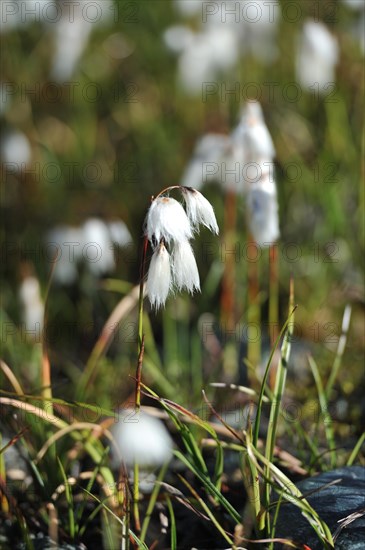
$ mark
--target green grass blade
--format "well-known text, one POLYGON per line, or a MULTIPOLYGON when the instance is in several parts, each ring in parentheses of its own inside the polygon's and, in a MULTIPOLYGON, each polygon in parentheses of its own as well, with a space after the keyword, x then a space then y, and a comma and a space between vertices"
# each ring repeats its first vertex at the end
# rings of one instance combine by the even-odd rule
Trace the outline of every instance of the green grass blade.
POLYGON ((65 494, 68 507, 69 531, 70 537, 74 540, 76 532, 76 528, 74 510, 72 491, 71 487, 68 480, 64 469, 61 460, 57 456, 57 461, 59 465, 64 482, 65 490, 65 494))
POLYGON ((357 442, 348 459, 346 464, 347 466, 351 466, 354 462, 357 456, 360 451, 365 439, 365 431, 360 437, 357 442))
POLYGON ((171 550, 177 550, 177 542, 176 523, 175 516, 172 504, 170 499, 169 496, 166 496, 166 501, 169 512, 170 520, 170 530, 171 534, 170 541, 170 546, 171 550))
POLYGON ((332 420, 329 411, 326 393, 324 390, 322 382, 320 376, 318 367, 316 363, 313 358, 309 355, 308 359, 313 375, 316 384, 317 390, 323 421, 327 442, 330 452, 330 462, 331 468, 336 468, 336 458, 335 443, 333 427, 332 420))
POLYGON ((339 339, 335 359, 327 383, 325 390, 325 394, 327 399, 329 399, 336 379, 341 365, 343 356, 347 341, 347 337, 350 324, 351 316, 351 306, 347 305, 344 312, 342 323, 341 334, 339 339))
POLYGON ((215 497, 221 506, 225 508, 230 515, 236 522, 236 523, 240 523, 241 519, 240 515, 221 493, 217 489, 213 482, 208 477, 198 470, 196 468, 188 459, 188 458, 179 451, 175 450, 174 452, 175 456, 181 460, 200 480, 203 484, 208 493, 215 497))
POLYGON ((144 519, 142 525, 140 536, 140 540, 144 541, 146 536, 151 517, 154 508, 157 500, 158 495, 160 491, 162 481, 165 477, 169 462, 168 462, 163 465, 155 482, 151 495, 144 519))

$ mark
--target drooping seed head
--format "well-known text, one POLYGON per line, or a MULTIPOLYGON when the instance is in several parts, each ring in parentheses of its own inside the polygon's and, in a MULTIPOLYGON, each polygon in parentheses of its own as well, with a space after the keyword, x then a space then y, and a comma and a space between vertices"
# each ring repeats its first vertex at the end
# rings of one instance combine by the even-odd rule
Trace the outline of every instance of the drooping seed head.
POLYGON ((168 245, 172 241, 177 242, 192 238, 192 228, 188 217, 184 209, 180 203, 174 199, 169 197, 162 196, 153 200, 147 214, 146 223, 146 235, 153 246, 155 242, 159 243, 162 238, 168 245))
POLYGON ((175 244, 172 255, 172 259, 173 281, 179 291, 185 289, 192 294, 195 291, 200 291, 200 283, 199 274, 194 254, 190 244, 188 241, 183 241, 175 244))
POLYGON ((164 305, 165 303, 171 287, 171 279, 170 256, 162 240, 155 249, 150 263, 146 286, 146 292, 152 306, 158 309, 164 305))
POLYGON ((218 235, 219 230, 213 208, 209 201, 197 190, 189 187, 180 187, 186 204, 188 218, 196 231, 198 228, 199 224, 206 226, 209 230, 218 235))

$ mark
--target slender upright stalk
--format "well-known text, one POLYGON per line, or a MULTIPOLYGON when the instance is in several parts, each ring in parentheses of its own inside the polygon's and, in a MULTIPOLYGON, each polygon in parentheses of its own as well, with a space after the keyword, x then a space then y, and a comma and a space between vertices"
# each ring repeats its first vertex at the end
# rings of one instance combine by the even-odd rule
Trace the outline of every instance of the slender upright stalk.
POLYGON ((275 243, 269 247, 269 323, 270 341, 271 347, 275 342, 279 332, 278 321, 278 309, 279 287, 278 268, 279 270, 278 257, 277 244, 275 243))
MULTIPOLYGON (((248 321, 248 339, 247 354, 249 363, 256 369, 258 368, 261 358, 261 319, 259 297, 259 263, 257 259, 248 262, 248 311, 247 315, 248 321)), ((249 246, 258 246, 251 236, 249 238, 249 246)))
POLYGON ((232 191, 228 191, 226 195, 225 208, 225 228, 224 233, 226 241, 224 244, 226 253, 225 256, 225 265, 222 284, 221 307, 222 313, 222 317, 226 330, 230 331, 234 330, 235 318, 235 307, 236 303, 235 296, 235 255, 233 251, 235 247, 234 236, 235 238, 236 214, 236 194, 232 191))
POLYGON ((338 343, 335 359, 325 388, 325 392, 327 400, 330 400, 332 390, 337 376, 341 365, 343 355, 346 345, 351 316, 351 305, 347 305, 344 312, 342 323, 341 334, 338 343))
MULTIPOLYGON (((288 320, 289 319, 287 330, 284 336, 283 343, 281 349, 281 356, 276 373, 275 385, 274 390, 273 400, 271 404, 269 423, 267 434, 265 454, 268 464, 265 469, 266 478, 270 478, 270 469, 269 465, 273 459, 280 410, 286 381, 288 361, 290 356, 291 342, 294 326, 294 322, 292 315, 294 308, 294 282, 291 278, 290 285, 289 308, 288 320)), ((270 500, 271 486, 269 482, 265 483, 265 495, 264 500, 266 508, 270 505, 270 500)), ((266 518, 268 532, 270 535, 270 518, 268 514, 266 518)))
MULTIPOLYGON (((273 346, 277 338, 279 332, 278 305, 279 297, 278 258, 277 244, 275 243, 269 246, 269 324, 270 345, 273 346)), ((270 373, 270 377, 269 381, 270 387, 273 391, 275 380, 275 368, 270 373)))
MULTIPOLYGON (((148 244, 148 238, 144 237, 140 275, 139 305, 138 310, 138 359, 136 371, 135 403, 135 410, 138 415, 140 411, 141 401, 141 382, 144 347, 143 320, 144 285, 145 267, 145 263, 148 244)), ((139 507, 138 503, 139 499, 139 465, 135 461, 134 468, 133 497, 133 510, 136 530, 139 534, 141 527, 140 520, 139 507)))

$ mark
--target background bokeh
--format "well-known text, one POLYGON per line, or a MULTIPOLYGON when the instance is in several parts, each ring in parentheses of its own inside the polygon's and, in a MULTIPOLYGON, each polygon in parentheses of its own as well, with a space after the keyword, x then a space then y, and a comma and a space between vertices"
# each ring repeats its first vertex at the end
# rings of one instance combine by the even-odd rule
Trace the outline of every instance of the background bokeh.
MULTIPOLYGON (((60 382, 59 392, 67 397, 68 385, 62 382, 82 369, 110 312, 128 287, 122 283, 138 284, 142 228, 150 197, 168 185, 179 184, 199 138, 207 132, 229 134, 238 123, 240 110, 248 99, 259 100, 276 149, 276 176, 280 209, 281 238, 278 245, 280 273, 280 320, 285 320, 290 275, 294 276, 297 308, 297 338, 322 358, 323 371, 329 370, 340 332, 344 307, 350 303, 353 308, 349 339, 340 376, 345 396, 353 395, 362 378, 364 339, 363 258, 364 254, 363 127, 364 97, 364 2, 326 1, 271 2, 272 14, 256 18, 246 2, 223 3, 227 7, 236 6, 235 16, 224 14, 222 2, 125 1, 107 0, 73 2, 15 1, 2 2, 1 148, 2 158, 2 290, 3 346, 6 359, 31 381, 35 350, 25 329, 19 292, 23 280, 31 275, 39 280, 41 297, 44 301, 51 272, 54 231, 62 229, 60 239, 75 239, 62 231, 84 227, 87 220, 101 220, 105 224, 125 222, 130 236, 105 242, 113 247, 114 260, 100 271, 91 269, 88 261, 77 262, 77 276, 66 283, 54 278, 48 293, 47 314, 52 330, 48 348, 60 382), (298 55, 306 21, 322 22, 338 43, 337 62, 333 63, 333 80, 307 88, 300 80, 298 55)), ((219 326, 220 277, 223 267, 225 190, 218 180, 201 187, 214 206, 222 233, 218 244, 204 232, 195 245, 204 292, 191 301, 186 297, 172 298, 168 310, 175 319, 186 316, 184 339, 191 329, 194 334, 201 315, 213 315, 219 326), (207 241, 214 253, 205 254, 207 241)), ((98 378, 101 402, 126 399, 132 386, 126 381, 134 366, 136 332, 127 324, 105 359, 103 375, 98 378)), ((237 243, 247 243, 244 197, 237 197, 237 243)), ((150 316, 159 346, 171 336, 160 313, 150 316)), ((243 252, 237 262, 238 289, 246 295, 246 259, 243 252)), ((261 274, 263 313, 266 306, 268 286, 264 262, 261 274)), ((324 52, 322 75, 331 63, 324 52)), ((214 371, 215 379, 224 377, 218 366, 214 371)), ((251 9, 262 8, 262 2, 251 2, 251 9)), ((183 391, 189 396, 189 381, 183 391)))

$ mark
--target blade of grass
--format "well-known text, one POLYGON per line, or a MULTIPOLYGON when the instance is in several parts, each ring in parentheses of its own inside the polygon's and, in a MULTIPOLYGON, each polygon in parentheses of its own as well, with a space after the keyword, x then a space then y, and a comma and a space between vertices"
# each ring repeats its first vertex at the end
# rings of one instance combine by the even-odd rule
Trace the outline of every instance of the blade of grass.
POLYGON ((344 312, 342 323, 341 334, 339 339, 335 358, 325 390, 325 396, 327 400, 329 399, 336 379, 342 362, 342 358, 345 350, 351 317, 351 305, 347 305, 344 312))
POLYGON ((218 531, 223 537, 231 546, 232 549, 237 549, 233 541, 228 535, 215 517, 211 510, 204 501, 190 484, 183 476, 179 475, 179 479, 183 482, 200 505, 212 522, 218 531))
POLYGON ((348 459, 346 464, 347 466, 351 466, 354 462, 357 456, 360 451, 365 439, 365 431, 360 437, 357 442, 351 453, 349 458, 348 459))
POLYGON ((259 435, 259 431, 261 418, 261 414, 264 398, 265 389, 268 376, 272 360, 277 347, 279 344, 283 336, 286 332, 292 317, 293 316, 297 306, 295 306, 289 315, 281 330, 279 335, 276 340, 275 345, 272 349, 270 354, 264 375, 262 382, 258 401, 257 410, 254 426, 253 435, 253 445, 257 446, 259 435))
MULTIPOLYGON (((285 387, 287 372, 287 367, 289 359, 291 346, 291 341, 294 324, 292 316, 290 314, 294 309, 294 284, 292 278, 290 284, 289 307, 289 313, 288 317, 290 320, 287 327, 287 330, 284 336, 281 351, 281 355, 276 374, 273 400, 271 405, 269 421, 265 452, 265 456, 270 464, 273 459, 279 415, 281 407, 281 403, 285 387)), ((270 503, 270 496, 271 488, 270 484, 265 483, 264 490, 264 503, 267 509, 270 503)), ((266 525, 268 534, 270 534, 270 519, 267 514, 267 521, 266 525)), ((267 468, 265 478, 269 478, 270 472, 267 468)))
POLYGON ((161 483, 165 476, 169 463, 170 462, 166 462, 162 467, 156 480, 151 495, 144 520, 143 521, 140 536, 140 540, 144 542, 147 532, 153 510, 155 506, 157 499, 159 493, 161 488, 161 483))
POLYGON ((203 484, 208 493, 215 497, 221 506, 225 508, 229 514, 236 522, 236 523, 240 523, 241 519, 240 515, 221 493, 217 489, 214 484, 207 475, 205 475, 200 471, 190 462, 188 458, 179 451, 175 450, 174 455, 182 461, 200 480, 203 484))
POLYGON ((247 440, 247 450, 252 460, 256 462, 256 466, 267 484, 271 485, 280 494, 282 493, 283 497, 286 501, 299 507, 302 513, 314 530, 321 541, 325 548, 333 548, 333 539, 330 531, 327 525, 320 517, 314 508, 308 502, 300 491, 290 479, 276 466, 263 455, 247 440), (269 470, 269 477, 265 474, 269 470), (272 481, 276 480, 278 486, 272 481), (263 467, 260 466, 260 461, 263 465, 263 467))
POLYGON ((336 466, 336 461, 335 442, 334 433, 331 416, 330 416, 329 412, 327 399, 320 376, 318 367, 316 363, 313 358, 309 355, 308 359, 313 375, 316 384, 320 407, 322 415, 325 433, 327 441, 328 446, 330 451, 330 461, 331 467, 333 470, 336 466))
POLYGON ((14 374, 8 365, 2 360, 0 360, 0 367, 4 374, 6 376, 13 387, 15 391, 18 395, 22 395, 25 393, 24 392, 19 382, 14 374))
MULTIPOLYGON (((118 517, 112 509, 111 509, 105 504, 97 497, 85 489, 83 489, 87 494, 95 500, 110 514, 115 518, 117 522, 119 522, 124 528, 124 524, 125 520, 122 518, 118 517)), ((130 528, 128 531, 133 540, 138 544, 138 548, 144 550, 149 550, 145 543, 139 539, 139 538, 130 528)))
POLYGON ((279 316, 278 312, 279 292, 279 279, 278 268, 279 270, 277 243, 273 243, 269 248, 269 284, 270 288, 269 293, 269 318, 270 340, 271 346, 273 346, 278 335, 278 322, 279 316))
POLYGON ((61 461, 59 457, 57 457, 57 461, 64 481, 65 490, 65 494, 68 507, 69 529, 69 534, 72 540, 74 540, 76 531, 75 522, 74 509, 72 492, 71 485, 70 485, 64 469, 61 461))
MULTIPOLYGON (((253 327, 259 333, 259 337, 254 338, 248 333, 248 344, 247 357, 248 361, 254 368, 256 370, 260 364, 261 356, 261 342, 260 325, 261 321, 260 298, 259 261, 255 260, 248 262, 248 302, 247 319, 248 327, 253 327)), ((251 235, 248 242, 248 246, 257 246, 251 235)))
POLYGON ((170 530, 171 534, 170 541, 170 546, 171 550, 177 550, 177 542, 176 525, 175 516, 173 508, 170 497, 167 494, 166 499, 166 501, 169 512, 170 520, 170 530))

